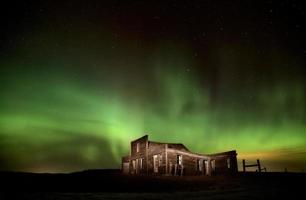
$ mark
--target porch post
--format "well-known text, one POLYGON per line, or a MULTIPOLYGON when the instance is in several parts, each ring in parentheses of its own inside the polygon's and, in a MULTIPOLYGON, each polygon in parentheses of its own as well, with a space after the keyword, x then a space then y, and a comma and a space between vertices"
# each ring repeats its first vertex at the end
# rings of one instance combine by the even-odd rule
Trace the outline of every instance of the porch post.
POLYGON ((168 174, 168 155, 167 154, 168 144, 165 144, 165 159, 166 165, 165 166, 166 168, 165 173, 168 174))
POLYGON ((211 159, 210 157, 207 161, 207 166, 208 164, 207 169, 207 174, 210 175, 211 175, 212 172, 211 159))

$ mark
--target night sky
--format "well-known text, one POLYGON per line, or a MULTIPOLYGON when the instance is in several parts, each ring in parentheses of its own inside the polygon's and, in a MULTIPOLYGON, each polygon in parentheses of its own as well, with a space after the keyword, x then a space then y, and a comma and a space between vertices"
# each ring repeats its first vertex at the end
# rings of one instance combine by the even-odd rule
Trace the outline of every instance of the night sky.
POLYGON ((268 171, 306 171, 306 69, 305 8, 300 1, 203 1, 139 1, 81 2, 72 1, 46 1, 38 3, 22 1, 1 6, 0 37, 0 170, 15 170, 37 172, 67 172, 97 168, 121 168, 121 157, 129 154, 130 141, 147 134, 152 141, 184 143, 191 151, 201 153, 213 153, 236 149, 240 158, 252 162, 259 158, 268 171))

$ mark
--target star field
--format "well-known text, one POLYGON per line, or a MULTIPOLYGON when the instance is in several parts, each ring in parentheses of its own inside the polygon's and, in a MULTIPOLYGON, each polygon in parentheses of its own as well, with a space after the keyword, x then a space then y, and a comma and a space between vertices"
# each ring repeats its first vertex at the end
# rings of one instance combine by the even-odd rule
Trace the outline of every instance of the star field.
POLYGON ((72 1, 58 2, 50 1, 21 3, 3 6, 0 11, 5 16, 1 19, 0 52, 0 111, 0 170, 15 170, 39 172, 67 172, 93 168, 120 168, 121 156, 128 154, 130 141, 148 133, 151 140, 184 143, 192 152, 209 153, 237 149, 239 159, 255 160, 259 158, 268 171, 301 171, 306 169, 306 107, 305 56, 306 52, 305 29, 305 7, 298 1, 156 1, 152 3, 143 1, 121 2, 78 2, 72 1))

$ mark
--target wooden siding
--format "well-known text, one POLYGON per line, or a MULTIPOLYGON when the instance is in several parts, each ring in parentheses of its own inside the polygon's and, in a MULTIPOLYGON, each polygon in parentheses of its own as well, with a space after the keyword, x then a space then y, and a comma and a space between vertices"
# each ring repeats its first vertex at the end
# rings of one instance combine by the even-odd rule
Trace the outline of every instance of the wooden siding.
POLYGON ((166 156, 165 152, 166 148, 166 145, 162 143, 149 142, 148 145, 148 173, 151 174, 155 174, 153 170, 154 170, 153 156, 155 155, 161 156, 161 162, 158 166, 158 174, 165 174, 166 172, 166 156))
POLYGON ((185 146, 181 144, 170 144, 155 142, 148 141, 148 135, 138 139, 131 142, 131 152, 130 156, 126 156, 122 158, 122 168, 124 163, 129 163, 129 172, 132 174, 145 174, 158 175, 162 174, 175 175, 206 175, 226 173, 233 173, 238 171, 237 164, 237 155, 236 151, 232 151, 214 154, 200 154, 189 152, 185 146), (177 159, 178 154, 182 156, 182 164, 178 166, 177 159), (155 165, 157 169, 154 172, 154 155, 156 159, 155 165), (142 168, 140 168, 140 163, 142 163, 142 168))
MULTIPOLYGON (((199 159, 206 160, 208 160, 208 157, 206 156, 193 155, 192 153, 176 150, 171 149, 169 150, 168 151, 168 159, 169 165, 168 163, 169 169, 169 173, 173 174, 174 176, 175 166, 177 163, 177 155, 182 155, 182 165, 183 166, 178 166, 179 170, 181 170, 181 167, 183 167, 183 174, 186 175, 197 175, 204 174, 198 170, 198 163, 197 163, 199 159)), ((179 174, 180 172, 176 173, 179 174)))
POLYGON ((147 147, 148 137, 146 136, 143 137, 138 139, 131 142, 131 146, 130 165, 130 173, 135 174, 145 174, 147 171, 147 150, 146 145, 147 147), (134 169, 133 162, 135 162, 135 167, 138 169, 134 169), (142 170, 140 167, 140 162, 141 162, 142 162, 142 170), (140 161, 140 159, 144 159, 142 161, 140 161), (138 147, 138 152, 137 149, 137 145, 138 147))

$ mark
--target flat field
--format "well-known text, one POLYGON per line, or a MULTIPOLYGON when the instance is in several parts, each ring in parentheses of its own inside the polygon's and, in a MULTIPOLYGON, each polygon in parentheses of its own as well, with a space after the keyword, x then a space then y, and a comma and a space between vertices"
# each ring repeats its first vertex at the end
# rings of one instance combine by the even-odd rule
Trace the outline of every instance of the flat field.
POLYGON ((239 173, 235 175, 227 176, 222 175, 212 176, 186 176, 182 177, 160 176, 136 176, 124 175, 118 170, 90 170, 86 171, 67 174, 45 174, 14 172, 0 172, 1 188, 0 199, 26 199, 37 200, 64 199, 62 200, 78 199, 82 200, 89 199, 174 199, 251 199, 301 198, 305 191, 306 174, 302 173, 275 173, 271 172, 259 173, 239 173))

